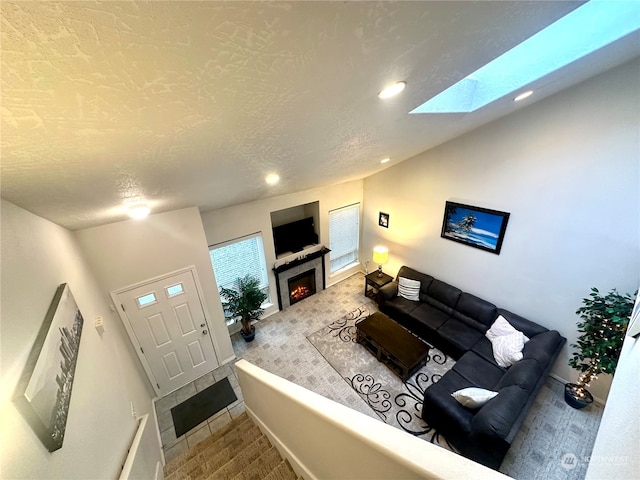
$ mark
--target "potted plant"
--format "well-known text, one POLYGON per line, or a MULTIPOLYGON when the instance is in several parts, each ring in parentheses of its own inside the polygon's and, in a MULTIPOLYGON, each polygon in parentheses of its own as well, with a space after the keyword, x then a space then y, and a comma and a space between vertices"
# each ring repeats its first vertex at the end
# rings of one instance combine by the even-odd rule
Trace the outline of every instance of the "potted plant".
POLYGON ((577 384, 569 383, 565 384, 565 401, 574 408, 582 408, 592 403, 593 397, 586 388, 601 373, 613 374, 616 368, 625 333, 633 307, 633 300, 629 294, 621 295, 614 288, 605 296, 601 296, 597 288, 592 288, 589 297, 583 299, 583 304, 576 312, 581 319, 577 324, 580 334, 576 344, 571 345, 575 350, 572 357, 569 361, 569 365, 581 372, 577 384))
POLYGON ((248 342, 253 341, 255 337, 255 328, 251 323, 252 320, 256 320, 264 310, 260 307, 267 298, 267 294, 260 290, 259 279, 248 274, 246 276, 237 278, 234 284, 234 288, 221 287, 220 294, 225 299, 225 308, 233 317, 239 317, 242 324, 241 333, 242 337, 248 342))

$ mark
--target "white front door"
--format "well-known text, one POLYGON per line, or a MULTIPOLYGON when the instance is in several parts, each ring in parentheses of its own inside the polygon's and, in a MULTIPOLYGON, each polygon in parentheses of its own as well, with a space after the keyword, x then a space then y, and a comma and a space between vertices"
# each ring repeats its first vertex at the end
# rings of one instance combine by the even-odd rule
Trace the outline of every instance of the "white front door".
POLYGON ((192 381, 217 367, 218 363, 203 307, 192 270, 189 270, 159 279, 155 279, 113 294, 128 331, 156 391, 162 396, 192 381))

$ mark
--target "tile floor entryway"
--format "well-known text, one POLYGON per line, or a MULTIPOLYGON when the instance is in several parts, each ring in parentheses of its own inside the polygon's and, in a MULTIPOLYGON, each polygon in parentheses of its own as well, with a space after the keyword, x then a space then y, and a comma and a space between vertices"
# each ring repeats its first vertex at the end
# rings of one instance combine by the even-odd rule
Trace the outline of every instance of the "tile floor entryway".
POLYGON ((158 426, 161 432, 161 438, 166 462, 170 461, 211 435, 240 415, 245 411, 242 393, 234 369, 228 364, 220 367, 172 393, 156 401, 156 412, 158 420, 158 426), (194 428, 183 435, 176 438, 171 412, 172 408, 225 377, 228 379, 236 395, 237 400, 194 428))

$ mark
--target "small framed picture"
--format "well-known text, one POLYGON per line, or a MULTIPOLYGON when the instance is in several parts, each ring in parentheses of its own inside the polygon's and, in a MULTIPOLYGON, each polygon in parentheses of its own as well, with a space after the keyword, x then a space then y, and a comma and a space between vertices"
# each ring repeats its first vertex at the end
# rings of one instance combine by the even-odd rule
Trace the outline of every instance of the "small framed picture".
POLYGON ((379 214, 379 226, 381 226, 385 228, 388 228, 389 226, 389 214, 381 212, 379 214))

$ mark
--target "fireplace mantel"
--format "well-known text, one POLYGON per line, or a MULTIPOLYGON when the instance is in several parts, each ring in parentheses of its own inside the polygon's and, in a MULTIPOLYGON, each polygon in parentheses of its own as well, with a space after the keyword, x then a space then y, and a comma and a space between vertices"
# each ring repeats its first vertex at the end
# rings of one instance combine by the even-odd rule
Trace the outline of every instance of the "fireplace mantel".
MULTIPOLYGON (((310 262, 314 262, 320 259, 321 269, 322 289, 324 290, 326 287, 325 265, 324 256, 330 252, 331 250, 323 246, 320 250, 299 257, 289 262, 280 265, 273 268, 276 278, 277 293, 279 310, 283 310, 283 301, 282 296, 283 289, 280 284, 282 283, 286 284, 288 278, 297 274, 300 266, 310 262)), ((288 301, 287 304, 285 307, 289 306, 288 301)))

